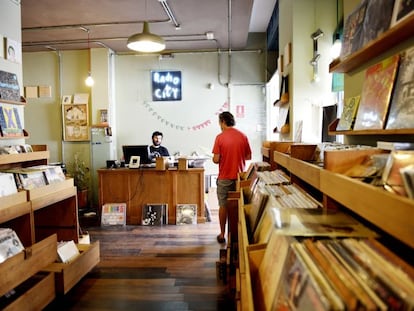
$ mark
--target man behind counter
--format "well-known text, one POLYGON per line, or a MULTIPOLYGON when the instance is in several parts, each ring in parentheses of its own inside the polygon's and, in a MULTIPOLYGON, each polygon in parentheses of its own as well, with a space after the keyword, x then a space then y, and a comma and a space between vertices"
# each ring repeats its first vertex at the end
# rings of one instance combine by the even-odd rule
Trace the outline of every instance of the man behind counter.
POLYGON ((153 144, 149 147, 149 151, 150 159, 155 162, 155 158, 160 157, 168 157, 170 156, 169 152, 167 148, 161 145, 163 137, 162 133, 158 131, 155 131, 152 135, 152 140, 153 144))

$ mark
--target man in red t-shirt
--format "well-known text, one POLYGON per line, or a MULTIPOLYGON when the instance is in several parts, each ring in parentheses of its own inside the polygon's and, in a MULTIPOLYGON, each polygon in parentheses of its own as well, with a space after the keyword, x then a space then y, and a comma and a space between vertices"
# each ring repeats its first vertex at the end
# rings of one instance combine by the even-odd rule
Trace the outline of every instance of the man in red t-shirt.
POLYGON ((216 136, 215 142, 212 150, 214 163, 219 164, 219 172, 217 182, 217 194, 219 206, 219 211, 220 233, 217 237, 217 241, 220 243, 225 243, 225 228, 227 220, 227 208, 226 210, 228 191, 235 191, 236 181, 239 173, 244 171, 245 167, 245 161, 251 159, 251 150, 247 136, 240 131, 234 128, 235 124, 234 116, 229 112, 222 112, 219 116, 219 122, 222 132, 216 136))

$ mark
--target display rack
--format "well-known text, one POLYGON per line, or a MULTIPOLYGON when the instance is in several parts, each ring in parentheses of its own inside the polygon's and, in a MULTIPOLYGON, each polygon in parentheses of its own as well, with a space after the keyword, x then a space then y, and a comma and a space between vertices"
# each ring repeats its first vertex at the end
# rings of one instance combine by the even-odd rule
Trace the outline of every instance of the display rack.
MULTIPOLYGON (((77 244, 79 240, 79 230, 77 208, 76 187, 73 186, 73 179, 69 178, 62 182, 30 190, 24 190, 12 195, 0 197, 0 222, 2 227, 14 229, 26 250, 10 258, 0 264, 0 273, 2 277, 0 281, 0 297, 14 289, 17 297, 12 297, 6 307, 17 310, 30 309, 42 309, 54 299, 57 293, 65 293, 71 288, 89 271, 99 262, 99 241, 89 245, 77 245, 82 255, 75 258, 70 262, 65 264, 57 263, 57 242, 63 240, 73 240, 77 244), (25 290, 18 291, 19 287, 25 290)), ((21 168, 37 165, 47 165, 50 155, 46 145, 32 145, 33 152, 25 153, 0 155, 0 169, 21 168)))

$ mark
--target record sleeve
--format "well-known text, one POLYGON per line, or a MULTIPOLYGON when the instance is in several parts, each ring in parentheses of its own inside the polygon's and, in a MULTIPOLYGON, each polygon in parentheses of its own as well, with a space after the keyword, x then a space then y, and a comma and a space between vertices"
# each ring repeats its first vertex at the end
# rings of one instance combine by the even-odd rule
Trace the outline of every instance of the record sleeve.
POLYGON ((414 164, 414 150, 393 150, 390 154, 385 165, 384 170, 382 176, 382 182, 386 190, 403 196, 407 196, 404 185, 403 179, 400 172, 403 168, 414 164))
POLYGON ((360 49, 362 45, 363 39, 363 23, 365 16, 367 4, 366 1, 362 1, 356 8, 356 9, 349 14, 345 21, 343 35, 343 43, 340 57, 344 58, 360 49))
POLYGON ((360 102, 354 126, 354 130, 381 129, 385 127, 386 118, 396 75, 399 62, 399 55, 394 55, 368 68, 365 73, 365 78, 363 83, 360 102))
POLYGON ((386 125, 386 129, 392 129, 407 128, 414 129, 414 47, 413 47, 402 52, 400 63, 390 106, 389 114, 386 125))
POLYGON ((345 130, 351 130, 353 127, 357 113, 359 105, 360 100, 360 96, 356 96, 345 99, 344 104, 343 110, 339 121, 336 130, 340 131, 345 130))
POLYGON ((302 258, 303 252, 299 253, 297 249, 299 243, 292 243, 285 263, 283 275, 281 283, 287 303, 291 310, 330 310, 334 309, 326 296, 315 279, 304 259, 302 258))
POLYGON ((21 242, 15 231, 9 228, 0 228, 0 263, 17 254, 24 250, 24 247, 21 242))
POLYGON ((166 203, 162 204, 145 204, 142 210, 142 225, 151 226, 161 226, 163 223, 163 219, 167 209, 167 204, 166 203))
POLYGON ((178 225, 193 224, 197 224, 197 204, 177 204, 176 211, 176 224, 178 225))
POLYGON ((306 239, 303 243, 310 255, 319 267, 326 277, 331 285, 337 293, 345 305, 347 310, 356 310, 358 303, 358 299, 349 287, 344 282, 338 274, 333 265, 310 239, 306 239))

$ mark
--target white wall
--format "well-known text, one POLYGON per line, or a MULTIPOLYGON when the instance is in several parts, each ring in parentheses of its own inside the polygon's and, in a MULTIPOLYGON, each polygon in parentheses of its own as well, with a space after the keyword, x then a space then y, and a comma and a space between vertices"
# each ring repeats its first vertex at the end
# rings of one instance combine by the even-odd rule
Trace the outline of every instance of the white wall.
MULTIPOLYGON (((16 74, 17 76, 21 95, 24 94, 22 70, 22 64, 7 60, 4 54, 3 42, 3 38, 9 38, 20 43, 21 41, 21 27, 20 4, 18 1, 6 0, 2 0, 0 3, 0 70, 16 74)), ((8 139, 6 140, 1 140, 0 145, 8 145, 23 144, 26 142, 22 139, 8 139)), ((19 116, 23 127, 25 127, 24 112, 24 106, 16 106, 19 112, 19 116)))
MULTIPOLYGON (((179 152, 183 155, 190 155, 195 151, 201 154, 210 154, 214 140, 220 130, 217 119, 217 114, 222 111, 227 110, 227 103, 236 117, 236 127, 246 132, 252 145, 254 160, 261 160, 260 148, 265 132, 256 130, 265 127, 265 104, 263 88, 263 56, 255 52, 233 52, 231 57, 232 71, 228 89, 228 58, 226 53, 210 52, 212 53, 197 53, 175 54, 173 59, 159 60, 157 56, 116 56, 116 95, 115 106, 116 114, 118 159, 122 156, 121 148, 123 144, 150 144, 152 131, 158 130, 164 133, 164 144, 171 153, 179 152), (151 95, 150 70, 180 70, 182 74, 182 101, 153 102, 151 95), (237 117, 239 111, 244 111, 244 115, 237 117), (213 89, 208 88, 209 83, 213 85, 213 89)), ((217 173, 217 166, 209 162, 206 166, 206 173, 217 173)))
POLYGON ((286 68, 290 76, 290 123, 291 133, 282 139, 294 139, 296 134, 298 121, 303 121, 302 142, 321 142, 322 118, 322 107, 336 104, 331 88, 332 76, 329 72, 329 64, 332 60, 330 54, 330 48, 332 44, 332 34, 337 24, 336 15, 336 1, 330 0, 279 0, 280 32, 280 39, 279 44, 282 52, 287 43, 292 42, 292 63, 286 68), (318 40, 318 51, 321 55, 318 66, 319 82, 313 82, 313 68, 310 64, 313 54, 313 41, 310 35, 319 28, 324 32, 324 36, 318 40))

